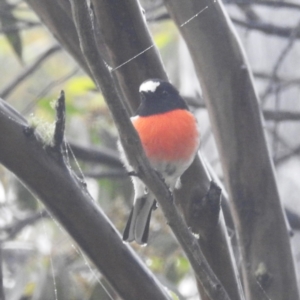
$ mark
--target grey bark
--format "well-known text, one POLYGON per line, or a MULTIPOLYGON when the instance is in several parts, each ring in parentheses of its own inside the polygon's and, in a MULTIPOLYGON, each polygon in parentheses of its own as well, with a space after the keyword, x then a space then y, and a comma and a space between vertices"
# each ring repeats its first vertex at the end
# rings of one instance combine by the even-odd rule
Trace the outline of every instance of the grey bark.
POLYGON ((41 142, 27 125, 26 120, 0 99, 0 162, 17 176, 27 187, 34 194, 41 200, 80 246, 123 299, 149 299, 160 299, 164 300, 169 299, 164 289, 153 275, 129 246, 123 243, 118 232, 110 221, 96 204, 88 193, 84 185, 62 161, 58 152, 54 151, 41 142))
MULTIPOLYGON (((191 217, 190 210, 191 202, 196 199, 200 202, 206 194, 209 187, 210 179, 201 160, 197 157, 192 165, 182 177, 182 189, 175 194, 177 202, 183 210, 186 223, 193 228, 193 232, 201 233, 206 237, 201 239, 202 249, 210 265, 232 299, 243 299, 243 294, 240 288, 239 279, 236 275, 235 268, 235 262, 230 250, 230 245, 222 218, 221 212, 220 222, 205 218, 206 222, 193 222, 191 217), (216 234, 208 233, 213 225, 216 234)), ((143 18, 143 16, 136 0, 123 1, 122 3, 118 1, 102 0, 103 1, 92 0, 95 15, 102 32, 103 39, 107 45, 112 60, 112 67, 114 68, 127 61, 143 51, 153 44, 143 18)), ((165 79, 167 75, 155 48, 151 48, 140 56, 114 71, 119 79, 122 90, 131 107, 135 110, 139 103, 138 88, 141 82, 149 78, 160 78, 165 79)), ((202 207, 204 212, 207 209, 208 205, 202 207)), ((204 298, 205 293, 202 292, 204 298)))
MULTIPOLYGON (((54 0, 28 0, 28 2, 41 18, 46 25, 69 53, 75 58, 88 74, 90 74, 89 70, 83 57, 79 50, 79 43, 75 27, 70 17, 70 11, 68 1, 63 0, 59 2, 54 0)), ((120 74, 122 91, 130 103, 132 108, 138 106, 137 93, 139 82, 149 77, 156 77, 165 78, 164 71, 156 57, 156 52, 151 49, 141 56, 141 61, 134 59, 128 67, 128 71, 122 75, 119 71, 126 70, 125 65, 114 72, 120 74), (132 62, 140 61, 133 68, 132 62), (147 68, 143 67, 147 64, 147 68)), ((127 37, 131 37, 135 42, 128 45, 135 45, 135 43, 139 43, 138 49, 124 47, 128 53, 118 59, 116 54, 109 48, 110 53, 106 58, 111 65, 117 67, 124 62, 126 58, 131 58, 138 54, 149 46, 147 41, 148 35, 143 26, 136 26, 141 23, 142 16, 138 14, 136 1, 129 1, 126 10, 133 21, 134 28, 127 37), (132 12, 138 16, 133 18, 132 12), (138 41, 137 37, 141 39, 141 44, 138 41), (132 6, 132 10, 127 9, 132 6)), ((227 282, 230 277, 232 280, 232 286, 225 286, 230 295, 234 295, 239 299, 239 293, 238 282, 234 272, 234 261, 230 255, 223 259, 220 265, 215 258, 222 256, 226 253, 229 254, 228 245, 228 239, 223 237, 218 243, 218 247, 214 247, 214 254, 209 262, 215 272, 222 282, 227 282), (220 274, 226 274, 226 277, 222 279, 220 274), (226 268, 229 272, 223 272, 226 268), (222 251, 222 249, 227 249, 227 251, 222 251)), ((197 158, 189 170, 184 174, 182 180, 184 182, 182 192, 183 194, 190 195, 192 191, 201 200, 207 192, 209 184, 209 178, 202 163, 197 158)), ((120 8, 111 12, 108 16, 110 19, 113 14, 113 20, 123 20, 127 17, 120 8)), ((188 210, 184 207, 190 202, 185 200, 190 196, 178 197, 179 201, 183 205, 183 210, 188 210)), ((218 222, 216 230, 225 233, 224 224, 218 222)), ((116 39, 116 45, 120 50, 124 46, 121 39, 116 39)), ((110 27, 106 25, 107 35, 112 34, 110 27)), ((220 235, 208 235, 208 238, 212 240, 220 235)), ((185 213, 186 221, 189 225, 189 216, 185 213)), ((126 27, 127 22, 121 25, 126 27)), ((119 28, 112 27, 113 31, 119 28)), ((111 1, 105 5, 113 3, 111 1)), ((118 55, 122 55, 119 50, 118 55)), ((201 229, 205 231, 205 226, 201 229)), ((105 29, 102 34, 105 35, 105 29)), ((199 227, 195 229, 200 231, 199 227)), ((101 1, 96 2, 101 4, 101 1)))
POLYGON ((227 188, 230 196, 233 216, 237 230, 242 256, 241 266, 243 271, 244 285, 247 299, 265 299, 280 300, 284 299, 295 300, 299 299, 295 270, 286 223, 277 189, 273 168, 268 151, 262 125, 262 118, 252 80, 251 72, 238 39, 230 21, 220 1, 166 0, 167 7, 181 32, 191 53, 206 101, 222 163, 227 188), (206 7, 202 13, 183 26, 181 25, 206 7))

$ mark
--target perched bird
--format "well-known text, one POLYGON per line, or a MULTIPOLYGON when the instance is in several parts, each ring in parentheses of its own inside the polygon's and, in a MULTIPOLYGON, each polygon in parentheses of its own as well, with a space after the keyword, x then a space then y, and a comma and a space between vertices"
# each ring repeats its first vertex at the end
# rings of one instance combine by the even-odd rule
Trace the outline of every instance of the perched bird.
MULTIPOLYGON (((139 90, 141 98, 141 103, 137 111, 137 115, 131 118, 133 125, 137 131, 146 154, 153 168, 161 174, 171 191, 180 186, 180 177, 193 161, 199 147, 200 138, 196 120, 192 113, 190 113, 186 104, 179 94, 175 87, 167 81, 156 79, 149 79, 142 83, 139 90)), ((123 240, 128 242, 135 241, 140 244, 146 244, 148 239, 151 214, 152 210, 156 207, 156 201, 154 195, 147 189, 142 181, 136 176, 132 176, 135 194, 134 199, 134 204, 132 209, 123 234, 123 240)), ((129 165, 121 145, 120 149, 124 163, 128 171, 133 171, 129 165)))

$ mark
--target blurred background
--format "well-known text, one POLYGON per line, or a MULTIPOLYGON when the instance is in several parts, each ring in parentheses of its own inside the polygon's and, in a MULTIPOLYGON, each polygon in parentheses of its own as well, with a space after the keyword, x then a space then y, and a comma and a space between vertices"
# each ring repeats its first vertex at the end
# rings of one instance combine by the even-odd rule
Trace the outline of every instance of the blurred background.
MULTIPOLYGON (((43 25, 25 1, 0 0, 0 96, 42 131, 50 133, 55 116, 53 104, 62 89, 66 93, 67 116, 66 136, 70 147, 68 153, 73 171, 84 177, 92 196, 118 229, 122 232, 132 204, 132 188, 130 180, 120 166, 116 145, 117 137, 113 122, 101 94, 97 92, 92 81, 57 43, 55 39, 43 25)), ((284 1, 263 1, 255 2, 226 0, 224 5, 235 27, 251 67, 264 119, 264 128, 276 172, 278 187, 294 234, 291 240, 298 271, 300 267, 300 236, 298 232, 300 225, 300 47, 300 3, 284 1)), ((118 299, 118 297, 69 236, 37 199, 28 192, 13 174, 0 165, 0 256, 2 285, 8 300, 43 299, 82 299, 118 299)), ((164 9, 162 1, 143 0, 141 3, 156 45, 172 82, 180 91, 198 120, 202 136, 201 151, 222 181, 222 171, 205 104, 194 70, 192 62, 184 42, 164 9)), ((189 265, 168 228, 160 211, 156 210, 153 215, 149 245, 145 247, 131 245, 164 285, 176 293, 179 299, 198 299, 196 286, 189 265)))

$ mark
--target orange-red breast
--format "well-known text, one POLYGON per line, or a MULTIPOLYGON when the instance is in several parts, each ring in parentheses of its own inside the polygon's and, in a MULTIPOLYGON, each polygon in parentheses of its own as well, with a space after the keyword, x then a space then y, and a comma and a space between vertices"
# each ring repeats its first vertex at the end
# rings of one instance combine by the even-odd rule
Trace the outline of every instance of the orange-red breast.
MULTIPOLYGON (((141 103, 137 111, 137 115, 131 118, 133 125, 137 131, 141 140, 144 150, 153 168, 161 174, 171 191, 180 186, 180 177, 193 161, 198 149, 200 140, 199 133, 196 120, 174 86, 168 82, 157 79, 151 79, 142 83, 139 90, 141 97, 141 103)), ((132 178, 135 194, 133 207, 123 234, 123 240, 129 242, 134 240, 140 244, 146 244, 148 239, 151 213, 156 204, 154 196, 147 189, 142 181, 138 177, 134 176, 132 178)), ((122 147, 120 147, 123 159, 127 169, 132 172, 132 169, 128 163, 122 147)))

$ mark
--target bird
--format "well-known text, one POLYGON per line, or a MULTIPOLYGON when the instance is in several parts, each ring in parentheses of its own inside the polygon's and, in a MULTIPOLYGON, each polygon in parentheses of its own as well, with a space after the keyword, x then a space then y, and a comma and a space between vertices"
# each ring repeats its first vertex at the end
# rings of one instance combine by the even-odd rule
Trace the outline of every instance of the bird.
MULTIPOLYGON (((156 171, 160 173, 171 192, 180 187, 180 177, 191 164, 195 157, 199 148, 200 140, 200 135, 197 122, 194 116, 189 110, 187 105, 177 90, 170 82, 159 79, 148 79, 139 86, 140 103, 135 116, 131 117, 132 123, 139 136, 146 155, 151 165, 156 171)), ((152 211, 157 207, 155 197, 147 188, 140 178, 138 176, 131 176, 134 188, 134 202, 126 225, 123 234, 123 242, 130 242, 134 241, 141 245, 146 245, 148 241, 151 215, 152 211)), ((119 142, 119 148, 122 160, 129 173, 133 173, 133 169, 129 164, 121 144, 119 142)))

